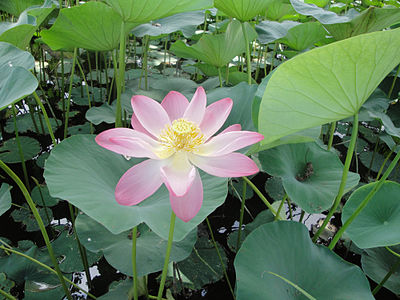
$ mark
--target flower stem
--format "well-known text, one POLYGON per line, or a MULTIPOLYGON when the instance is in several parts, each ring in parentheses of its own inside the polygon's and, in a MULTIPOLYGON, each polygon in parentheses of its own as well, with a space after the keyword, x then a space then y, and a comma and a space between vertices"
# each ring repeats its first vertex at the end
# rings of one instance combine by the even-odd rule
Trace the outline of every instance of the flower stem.
POLYGON ((134 300, 138 300, 138 278, 137 273, 136 256, 136 252, 137 232, 137 226, 135 226, 132 230, 132 261, 133 281, 133 293, 134 300))
POLYGON ((397 269, 400 265, 400 255, 392 250, 388 247, 385 247, 386 249, 394 255, 398 257, 398 259, 396 263, 390 268, 388 272, 378 285, 376 286, 372 292, 372 295, 376 295, 381 288, 391 276, 397 269))
POLYGON ((246 181, 243 181, 243 191, 241 205, 240 215, 239 222, 238 234, 236 247, 236 251, 240 250, 239 249, 241 238, 242 227, 244 214, 244 210, 246 198, 246 191, 247 185, 246 181))
POLYGON ((329 139, 327 148, 328 152, 332 147, 334 134, 336 126, 336 122, 332 122, 330 128, 329 135, 329 139))
POLYGON ((165 284, 166 279, 170 255, 173 241, 173 237, 175 224, 176 216, 174 212, 172 212, 171 215, 170 225, 169 234, 166 252, 165 258, 164 265, 162 272, 161 280, 158 292, 157 300, 161 300, 165 284))
POLYGON ((276 210, 275 210, 266 198, 256 186, 246 177, 242 177, 245 182, 247 182, 249 185, 260 198, 265 204, 275 217, 279 220, 281 220, 280 216, 278 215, 277 214, 276 210))
POLYGON ((43 222, 33 201, 28 191, 25 186, 17 175, 0 159, 0 166, 15 182, 19 187, 25 198, 38 224, 44 240, 49 253, 49 255, 53 264, 68 300, 72 300, 72 297, 68 289, 63 276, 60 269, 52 247, 45 227, 43 222))
POLYGON ((336 210, 339 205, 344 192, 345 187, 350 166, 352 159, 355 147, 357 137, 358 129, 358 112, 354 116, 352 133, 350 143, 347 151, 346 158, 343 170, 342 177, 338 193, 335 199, 334 203, 320 228, 316 233, 313 238, 313 242, 316 242, 318 238, 325 228, 336 210))
POLYGON ((333 249, 336 244, 344 232, 353 221, 365 207, 369 202, 378 190, 381 188, 385 181, 397 164, 400 158, 400 151, 399 151, 394 159, 391 163, 388 168, 382 176, 380 180, 376 182, 373 188, 359 205, 357 208, 336 234, 332 240, 329 246, 329 249, 333 249))
POLYGON ((75 68, 75 65, 77 57, 77 48, 74 48, 74 52, 72 66, 71 71, 69 88, 68 93, 67 106, 65 114, 64 131, 64 139, 67 137, 68 133, 68 125, 70 106, 70 102, 72 90, 73 80, 75 68))
POLYGON ((6 292, 1 289, 0 290, 0 295, 4 296, 6 299, 12 300, 16 300, 16 298, 6 292))
POLYGON ((206 220, 210 234, 212 240, 218 256, 222 267, 223 269, 224 275, 231 293, 234 300, 235 298, 236 300, 235 295, 233 289, 229 280, 228 274, 227 274, 225 266, 223 262, 222 257, 220 253, 216 242, 214 237, 210 222, 209 221, 207 217, 206 220))
POLYGON ((241 25, 244 38, 246 46, 246 55, 247 67, 248 79, 248 83, 250 86, 252 81, 251 72, 251 59, 250 54, 249 41, 247 33, 245 26, 245 23, 241 22, 241 25))
POLYGON ((126 46, 125 25, 125 21, 121 22, 120 34, 120 38, 119 59, 118 65, 117 86, 117 102, 115 120, 115 127, 122 127, 122 116, 121 95, 124 88, 125 78, 125 50, 126 46))

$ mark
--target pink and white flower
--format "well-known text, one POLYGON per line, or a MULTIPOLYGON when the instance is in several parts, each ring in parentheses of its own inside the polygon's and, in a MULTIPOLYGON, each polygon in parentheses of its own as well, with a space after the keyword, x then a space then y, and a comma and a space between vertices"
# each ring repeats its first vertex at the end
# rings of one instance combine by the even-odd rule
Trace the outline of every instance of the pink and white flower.
POLYGON ((171 206, 177 217, 186 222, 190 220, 197 214, 201 207, 203 199, 203 186, 197 167, 209 174, 220 177, 236 177, 252 175, 259 171, 257 165, 245 155, 233 152, 258 142, 264 138, 258 132, 241 131, 241 126, 237 124, 230 126, 216 136, 212 137, 222 126, 226 120, 232 108, 233 102, 230 98, 224 98, 206 107, 206 95, 203 88, 199 86, 190 103, 185 96, 178 92, 174 91, 169 92, 161 104, 147 96, 133 96, 131 102, 134 112, 131 121, 133 129, 123 128, 117 128, 104 131, 96 137, 96 142, 101 146, 107 149, 126 156, 142 158, 150 158, 129 169, 121 178, 116 187, 115 193, 116 201, 122 205, 136 205, 154 193, 164 183, 169 190, 171 206))

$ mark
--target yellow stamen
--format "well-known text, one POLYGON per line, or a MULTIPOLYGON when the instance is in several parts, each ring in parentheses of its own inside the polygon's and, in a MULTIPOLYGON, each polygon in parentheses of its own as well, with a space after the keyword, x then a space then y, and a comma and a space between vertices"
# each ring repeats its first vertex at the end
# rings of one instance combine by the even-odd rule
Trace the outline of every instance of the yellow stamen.
POLYGON ((195 123, 186 120, 182 118, 172 121, 172 125, 168 125, 162 132, 159 138, 159 142, 162 144, 160 151, 157 153, 160 158, 166 158, 174 153, 179 151, 192 152, 196 152, 198 147, 205 142, 205 138, 200 129, 195 123))

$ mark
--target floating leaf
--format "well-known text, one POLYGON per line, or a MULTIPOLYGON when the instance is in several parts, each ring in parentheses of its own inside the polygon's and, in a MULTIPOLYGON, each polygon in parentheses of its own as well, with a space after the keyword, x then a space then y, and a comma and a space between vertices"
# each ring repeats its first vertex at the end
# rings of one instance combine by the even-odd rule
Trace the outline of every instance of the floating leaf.
MULTIPOLYGON (((64 140, 53 150, 46 162, 44 174, 51 196, 67 200, 104 226, 114 234, 118 234, 130 229, 144 221, 156 234, 167 240, 171 210, 168 190, 163 186, 154 194, 136 206, 122 206, 116 202, 114 194, 115 187, 121 176, 140 159, 132 159, 128 161, 122 156, 107 150, 97 145, 94 140, 94 136, 88 135, 77 135, 64 140)), ((180 220, 176 220, 174 239, 177 241, 181 240, 213 211, 224 202, 227 192, 227 179, 207 175, 203 173, 201 174, 204 190, 204 198, 202 207, 198 214, 188 224, 180 220)))
MULTIPOLYGON (((365 274, 377 283, 381 282, 392 268, 399 262, 399 258, 391 253, 385 248, 381 247, 382 248, 375 248, 367 249, 362 253, 361 260, 362 267, 365 274)), ((400 267, 398 267, 392 274, 384 284, 383 286, 391 291, 396 294, 400 294, 400 267)), ((397 253, 400 253, 400 246, 391 246, 390 249, 397 253)))
MULTIPOLYGON (((281 177, 284 188, 291 200, 297 204, 304 210, 309 213, 316 213, 321 212, 331 207, 339 189, 343 171, 343 165, 335 153, 322 149, 315 143, 309 143, 305 144, 295 144, 279 146, 259 153, 259 159, 264 170, 271 175, 281 177)), ((346 190, 350 189, 358 184, 360 178, 358 174, 350 172, 347 179, 346 190)))
MULTIPOLYGON (((8 163, 17 163, 21 162, 21 160, 17 143, 16 138, 12 138, 4 142, 0 149, 0 158, 3 162, 8 163)), ((25 161, 29 160, 36 156, 40 150, 40 146, 38 141, 30 137, 20 136, 19 141, 21 146, 25 161)))
MULTIPOLYGON (((131 261, 132 249, 132 231, 125 231, 119 234, 114 235, 98 222, 85 215, 81 214, 76 220, 76 229, 81 242, 88 250, 97 253, 103 253, 106 260, 111 265, 122 273, 132 276, 132 265, 131 261)), ((144 223, 138 226, 138 233, 136 245, 137 267, 138 276, 142 276, 159 271, 163 268, 165 251, 167 246, 167 240, 163 240, 148 228, 144 223)), ((196 241, 197 235, 197 230, 193 230, 183 241, 173 243, 171 255, 171 260, 176 261, 180 261, 189 256, 196 241)))
POLYGON ((87 111, 85 117, 87 120, 96 125, 97 125, 103 122, 110 124, 114 123, 115 121, 115 106, 111 106, 106 103, 99 107, 93 107, 88 110, 87 111))
POLYGON ((5 108, 9 105, 30 94, 35 91, 38 85, 38 82, 36 78, 29 70, 34 67, 34 58, 29 52, 23 51, 8 43, 0 42, 0 110, 5 108))
POLYGON ((0 188, 0 216, 10 209, 12 200, 11 197, 10 191, 12 187, 5 183, 3 183, 0 188))
MULTIPOLYGON (((400 184, 395 182, 386 181, 382 186, 375 194, 366 206, 349 226, 346 231, 347 234, 356 245, 362 249, 369 248, 395 245, 400 243, 400 233, 397 229, 400 225, 400 203, 397 198, 400 192, 400 184)), ((345 223, 377 183, 375 182, 363 186, 357 189, 350 197, 343 208, 342 217, 342 223, 345 223)))
MULTIPOLYGON (((25 133, 29 131, 36 131, 35 126, 32 120, 32 118, 35 120, 39 133, 43 133, 38 113, 29 113, 25 114, 16 116, 18 131, 20 133, 25 133)), ((5 131, 9 133, 13 133, 15 129, 14 128, 14 120, 15 119, 12 118, 8 119, 5 127, 5 131)), ((57 123, 55 119, 53 118, 49 118, 50 123, 53 130, 54 131, 55 131, 57 127, 57 123)), ((43 126, 44 132, 45 134, 49 134, 48 128, 45 123, 43 115, 41 115, 41 118, 43 126)))
POLYGON ((395 29, 358 36, 317 48, 297 56, 279 66, 268 82, 260 108, 259 117, 259 130, 266 138, 260 143, 264 145, 296 132, 349 117, 357 113, 360 108, 382 80, 400 61, 400 29, 395 29), (340 60, 340 64, 335 63, 340 60))
POLYGON ((290 221, 279 221, 262 225, 249 234, 239 251, 234 262, 236 272, 237 294, 237 299, 279 299, 283 300, 304 299, 299 291, 281 279, 271 274, 272 272, 285 278, 298 286, 317 299, 328 299, 332 300, 353 299, 373 300, 368 282, 361 270, 356 266, 348 263, 335 254, 326 247, 313 244, 309 237, 309 232, 303 224, 290 221), (295 250, 292 246, 297 245, 295 250))
MULTIPOLYGON (((23 226, 25 226, 26 231, 31 232, 40 230, 39 226, 34 216, 31 212, 31 211, 27 205, 28 204, 23 204, 23 208, 15 210, 11 213, 11 217, 13 218, 15 222, 22 222, 23 226)), ((45 226, 48 226, 53 218, 52 210, 48 208, 37 208, 39 214, 45 226)))
POLYGON ((49 193, 49 191, 47 185, 40 185, 40 191, 38 186, 34 187, 31 193, 31 195, 33 202, 40 206, 52 207, 53 206, 57 205, 59 201, 59 199, 53 198, 49 193))

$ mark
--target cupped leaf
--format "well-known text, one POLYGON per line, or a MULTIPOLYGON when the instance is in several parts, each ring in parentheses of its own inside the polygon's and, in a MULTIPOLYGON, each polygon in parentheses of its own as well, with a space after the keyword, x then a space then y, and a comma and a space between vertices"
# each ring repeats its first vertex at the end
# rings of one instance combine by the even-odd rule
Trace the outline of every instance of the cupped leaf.
POLYGON ((382 80, 400 61, 400 29, 396 29, 367 34, 358 36, 317 48, 297 56, 279 66, 270 79, 265 91, 260 108, 259 117, 259 130, 265 137, 261 144, 268 144, 283 137, 302 130, 349 117, 357 113, 360 108, 382 80))
POLYGON ((0 188, 0 216, 6 212, 11 207, 11 203, 12 201, 10 192, 11 186, 5 183, 3 183, 0 188))
POLYGON ((279 275, 300 287, 316 299, 343 300, 341 299, 373 300, 369 285, 365 276, 359 268, 345 261, 325 247, 313 244, 309 237, 308 230, 303 224, 289 221, 281 221, 262 225, 254 230, 243 243, 234 261, 236 273, 237 293, 237 300, 258 299, 279 299, 283 300, 304 299, 306 298, 295 288, 271 273, 279 275))
POLYGON ((10 43, 22 49, 24 49, 28 46, 31 39, 34 34, 39 27, 42 23, 47 17, 55 8, 54 3, 50 0, 46 0, 42 6, 31 7, 25 10, 19 17, 18 21, 15 23, 10 23, 6 22, 0 23, 0 41, 10 43))
POLYGON ((124 22, 139 23, 144 23, 173 15, 179 13, 204 9, 212 7, 212 0, 182 0, 178 1, 172 0, 143 0, 139 1, 131 0, 105 0, 122 18, 124 22))
POLYGON ((331 11, 326 10, 315 5, 311 3, 306 3, 299 0, 290 0, 291 3, 296 12, 300 13, 300 14, 313 17, 323 24, 334 24, 343 23, 351 21, 351 16, 340 16, 335 13, 331 11))
POLYGON ((233 17, 243 22, 251 20, 259 14, 264 14, 269 4, 269 1, 261 0, 214 0, 215 7, 231 17, 233 17))
POLYGON ((30 94, 35 91, 38 85, 38 82, 36 78, 29 70, 34 67, 34 57, 28 52, 23 51, 8 43, 0 42, 0 110, 5 108, 9 105, 30 94))
MULTIPOLYGON (((383 280, 390 270, 392 270, 399 261, 399 258, 391 253, 384 247, 375 248, 367 249, 363 252, 361 258, 361 262, 363 270, 367 276, 377 283, 379 283, 383 280)), ((391 291, 396 294, 400 294, 400 266, 398 266, 393 273, 384 284, 383 286, 391 291)), ((400 246, 393 246, 389 248, 397 253, 400 253, 400 246)))
MULTIPOLYGON (((21 158, 19 154, 19 150, 16 138, 12 138, 12 139, 5 141, 0 148, 0 158, 3 162, 8 163, 17 163, 21 162, 21 158)), ((40 150, 40 146, 38 141, 32 138, 24 136, 19 136, 19 140, 24 158, 25 161, 31 159, 38 154, 40 150)))
MULTIPOLYGON (((290 199, 300 206, 304 210, 309 213, 318 213, 330 208, 338 192, 343 170, 343 165, 335 153, 322 149, 315 143, 298 144, 282 145, 259 153, 259 159, 264 170, 271 175, 281 177, 283 185, 290 199)), ((348 190, 358 184, 360 178, 358 174, 350 172, 348 178, 346 188, 348 190)))
MULTIPOLYGON (((400 233, 398 229, 400 225, 400 202, 397 200, 400 192, 400 184, 395 182, 387 181, 382 186, 375 194, 364 209, 360 213, 349 226, 346 231, 348 235, 359 248, 369 248, 395 245, 400 243, 400 233)), ((350 197, 343 208, 342 219, 344 224, 377 183, 370 183, 357 189, 350 197)))
POLYGON ((16 17, 17 17, 26 9, 30 7, 35 5, 39 5, 43 3, 43 0, 14 0, 12 1, 1 1, 0 4, 0 10, 2 10, 16 17))
MULTIPOLYGON (((125 274, 132 276, 132 231, 125 231, 119 234, 114 235, 103 226, 88 216, 81 214, 76 220, 76 228, 80 241, 89 251, 97 253, 103 253, 106 260, 116 269, 125 274)), ((167 240, 164 240, 151 231, 145 224, 138 225, 138 232, 136 244, 137 270, 139 276, 143 276, 163 269, 165 251, 167 246, 167 240)), ((176 261, 181 261, 189 256, 196 241, 197 237, 197 230, 192 230, 184 240, 172 244, 171 260, 176 261)))
MULTIPOLYGON (((140 160, 136 159, 126 160, 123 156, 107 150, 97 145, 92 135, 77 135, 64 140, 51 152, 50 157, 46 160, 44 176, 51 195, 55 197, 67 200, 104 226, 114 234, 118 234, 132 228, 144 221, 153 231, 164 239, 168 238, 171 210, 168 190, 163 186, 154 194, 136 206, 122 206, 116 202, 114 194, 115 187, 121 176, 131 167, 140 160)), ((204 190, 203 205, 197 216, 187 223, 180 220, 176 221, 174 237, 176 241, 181 240, 214 210, 223 203, 227 194, 227 179, 215 177, 201 173, 204 190)))
MULTIPOLYGON (((186 58, 195 58, 212 65, 219 67, 225 66, 228 63, 236 56, 244 52, 245 50, 245 45, 240 22, 236 20, 231 21, 225 33, 216 35, 203 35, 201 39, 194 46, 188 46, 182 41, 178 41, 173 44, 170 49, 175 55, 186 58)), ((245 27, 249 36, 249 40, 252 40, 256 38, 256 34, 253 28, 247 23, 245 27)))
MULTIPOLYGON (((61 9, 54 25, 48 30, 42 31, 42 40, 54 50, 80 48, 96 51, 103 51, 112 50, 118 47, 120 36, 122 19, 111 7, 103 3, 91 1, 81 5, 69 8, 61 9)), ((127 34, 134 26, 128 23, 125 28, 127 34)))
POLYGON ((184 36, 188 38, 194 35, 198 25, 203 24, 205 16, 205 11, 194 11, 192 12, 186 12, 173 15, 162 19, 156 20, 150 23, 143 24, 136 27, 132 30, 133 34, 138 37, 142 37, 145 35, 154 36, 158 36, 164 34, 169 34, 177 31, 181 31, 184 36))

